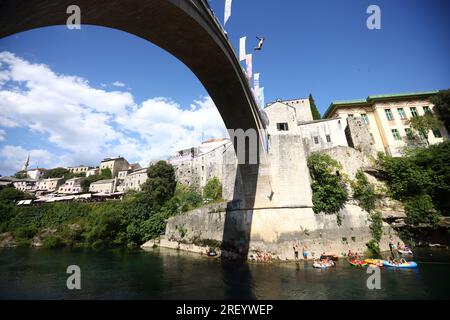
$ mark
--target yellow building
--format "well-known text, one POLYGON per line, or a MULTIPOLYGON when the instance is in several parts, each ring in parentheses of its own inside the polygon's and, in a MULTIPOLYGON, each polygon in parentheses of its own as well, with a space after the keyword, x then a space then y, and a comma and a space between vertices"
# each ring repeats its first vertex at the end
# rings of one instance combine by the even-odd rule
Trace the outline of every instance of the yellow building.
MULTIPOLYGON (((325 118, 340 118, 345 120, 350 117, 361 117, 367 125, 371 134, 376 150, 392 156, 400 156, 403 148, 408 145, 412 135, 412 131, 408 124, 408 120, 416 116, 421 116, 427 113, 433 113, 434 106, 428 99, 439 91, 431 91, 429 92, 422 92, 401 94, 381 95, 374 95, 370 96, 366 99, 333 102, 322 117, 325 118)), ((438 143, 450 137, 443 125, 428 133, 428 140, 430 144, 438 143)))

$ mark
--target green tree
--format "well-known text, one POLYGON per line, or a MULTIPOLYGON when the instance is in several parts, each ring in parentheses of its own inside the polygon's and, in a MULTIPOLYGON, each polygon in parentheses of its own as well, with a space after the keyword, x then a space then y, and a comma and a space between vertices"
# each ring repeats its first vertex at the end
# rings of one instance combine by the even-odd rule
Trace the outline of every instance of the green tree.
POLYGON ((19 179, 23 179, 28 178, 28 175, 26 171, 19 171, 15 173, 14 176, 15 178, 19 179))
POLYGON ((172 165, 169 164, 164 161, 160 161, 155 164, 150 166, 147 171, 148 178, 146 182, 143 184, 142 189, 147 194, 149 198, 153 203, 154 207, 160 207, 164 205, 169 199, 173 197, 176 188, 176 184, 175 171, 172 165))
POLYGON ((438 92, 439 93, 435 95, 430 98, 430 102, 433 103, 434 107, 434 111, 435 111, 438 117, 444 124, 448 132, 449 130, 450 132, 450 89, 446 89, 448 90, 442 90, 438 92))
POLYGON ((61 167, 57 167, 59 168, 55 168, 47 170, 44 172, 43 177, 44 179, 53 178, 58 178, 63 177, 70 174, 69 170, 66 169, 61 167))
POLYGON ((0 190, 0 202, 7 203, 13 203, 21 200, 28 199, 33 199, 34 197, 30 194, 26 193, 14 188, 15 187, 6 187, 0 190))
POLYGON ((222 185, 220 181, 216 176, 208 181, 203 190, 203 196, 205 200, 212 201, 216 201, 221 199, 222 197, 222 185))
POLYGON ((83 179, 80 183, 82 190, 82 192, 89 192, 90 185, 95 182, 97 181, 111 179, 112 177, 112 173, 110 169, 106 168, 107 169, 102 169, 100 174, 98 175, 92 175, 83 179))
POLYGON ((429 145, 428 134, 430 130, 433 130, 439 127, 440 123, 438 119, 432 115, 428 114, 426 114, 426 115, 414 117, 408 121, 409 124, 412 129, 420 134, 425 140, 427 144, 428 145, 429 145))
POLYGON ((312 98, 312 94, 310 94, 309 97, 310 106, 313 118, 313 120, 317 120, 321 119, 321 116, 317 108, 313 96, 312 98))
POLYGON ((102 169, 100 175, 102 178, 103 179, 112 179, 112 172, 110 168, 104 168, 106 169, 102 169))
POLYGON ((375 209, 376 203, 377 198, 374 186, 369 182, 366 176, 363 171, 359 169, 356 174, 355 179, 351 184, 353 191, 353 198, 357 201, 359 206, 368 212, 370 212, 375 209))
MULTIPOLYGON (((311 177, 313 181, 311 186, 313 193, 313 209, 315 213, 324 212, 328 214, 338 214, 341 209, 344 207, 345 203, 348 199, 348 193, 343 179, 339 172, 341 165, 336 161, 332 159, 329 155, 317 153, 313 153, 308 158, 307 162, 311 177)), ((338 223, 340 223, 340 217, 338 216, 338 223)))
POLYGON ((437 210, 435 208, 431 198, 429 195, 419 195, 413 197, 407 198, 405 202, 405 209, 406 217, 405 221, 408 225, 417 226, 424 225, 428 226, 435 227, 441 215, 441 213, 437 210))

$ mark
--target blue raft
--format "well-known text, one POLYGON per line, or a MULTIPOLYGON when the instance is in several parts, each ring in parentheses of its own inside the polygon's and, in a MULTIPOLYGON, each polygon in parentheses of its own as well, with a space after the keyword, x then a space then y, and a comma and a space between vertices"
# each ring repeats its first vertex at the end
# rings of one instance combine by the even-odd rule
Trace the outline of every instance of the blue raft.
POLYGON ((395 264, 391 263, 387 261, 383 261, 383 265, 387 267, 400 268, 417 268, 417 263, 412 261, 409 261, 405 263, 395 264))

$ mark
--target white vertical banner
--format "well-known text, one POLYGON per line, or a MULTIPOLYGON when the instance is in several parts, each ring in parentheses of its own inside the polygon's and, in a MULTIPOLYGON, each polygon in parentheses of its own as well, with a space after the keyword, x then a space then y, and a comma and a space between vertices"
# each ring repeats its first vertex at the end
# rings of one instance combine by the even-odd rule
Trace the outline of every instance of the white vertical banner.
POLYGON ((254 84, 254 96, 256 101, 258 105, 260 104, 260 100, 259 96, 260 92, 259 93, 260 86, 259 88, 260 82, 260 75, 259 73, 255 73, 253 76, 254 84))
POLYGON ((260 109, 261 108, 265 109, 265 100, 264 87, 261 87, 259 90, 260 109))
POLYGON ((240 40, 239 55, 239 59, 240 61, 244 61, 246 58, 246 37, 241 37, 240 40))
POLYGON ((231 15, 231 10, 232 0, 225 0, 225 4, 224 21, 224 25, 226 24, 231 15))
POLYGON ((247 56, 246 54, 246 58, 247 76, 250 81, 251 80, 253 72, 252 67, 252 54, 248 54, 247 56))
POLYGON ((260 80, 260 73, 255 73, 254 76, 254 86, 255 90, 257 87, 259 90, 260 80))

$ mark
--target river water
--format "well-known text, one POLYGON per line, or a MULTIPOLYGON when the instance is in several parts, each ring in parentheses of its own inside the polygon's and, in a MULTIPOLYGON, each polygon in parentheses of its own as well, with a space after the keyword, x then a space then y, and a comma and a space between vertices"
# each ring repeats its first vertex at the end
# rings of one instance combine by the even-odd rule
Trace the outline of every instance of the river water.
POLYGON ((389 269, 381 270, 381 290, 368 290, 366 283, 369 276, 364 268, 351 267, 345 260, 339 261, 336 267, 328 270, 314 269, 311 263, 278 263, 266 264, 233 262, 167 249, 156 249, 148 252, 117 250, 99 251, 67 249, 42 249, 14 248, 0 250, 0 299, 450 299, 450 252, 440 249, 417 249, 414 258, 419 264, 418 269, 405 269, 399 270, 389 269), (67 277, 66 270, 69 265, 78 265, 81 269, 81 290, 68 290, 66 284, 67 277))

